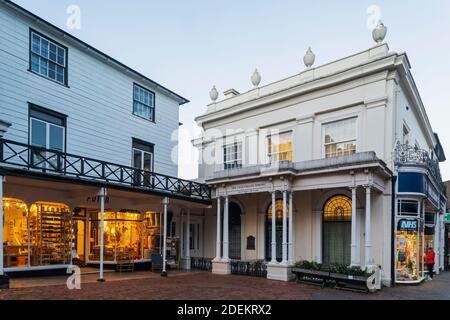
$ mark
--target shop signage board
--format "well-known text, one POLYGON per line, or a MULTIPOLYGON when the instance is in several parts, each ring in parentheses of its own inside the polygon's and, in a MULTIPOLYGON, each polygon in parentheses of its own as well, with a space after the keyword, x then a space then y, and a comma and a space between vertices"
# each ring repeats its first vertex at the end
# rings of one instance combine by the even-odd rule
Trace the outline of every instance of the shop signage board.
POLYGON ((398 223, 398 230, 401 231, 418 231, 419 222, 418 220, 406 219, 400 219, 398 223))
POLYGON ((271 183, 263 182, 255 182, 253 183, 240 184, 229 186, 227 189, 227 194, 230 195, 246 194, 250 193, 269 192, 273 189, 273 187, 271 183))
POLYGON ((450 213, 447 213, 444 218, 444 222, 446 223, 450 223, 450 213))

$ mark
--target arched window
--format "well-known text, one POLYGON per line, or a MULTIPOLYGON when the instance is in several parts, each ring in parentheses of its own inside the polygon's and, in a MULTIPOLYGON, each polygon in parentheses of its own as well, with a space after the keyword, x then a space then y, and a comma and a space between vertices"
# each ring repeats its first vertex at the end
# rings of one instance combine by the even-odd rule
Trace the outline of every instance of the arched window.
POLYGON ((324 205, 323 222, 323 263, 328 264, 337 263, 350 265, 351 241, 351 230, 352 208, 352 202, 350 198, 342 195, 331 197, 324 205))
POLYGON ((324 207, 324 221, 351 221, 352 215, 352 204, 351 199, 345 196, 336 196, 329 199, 326 203, 324 207))

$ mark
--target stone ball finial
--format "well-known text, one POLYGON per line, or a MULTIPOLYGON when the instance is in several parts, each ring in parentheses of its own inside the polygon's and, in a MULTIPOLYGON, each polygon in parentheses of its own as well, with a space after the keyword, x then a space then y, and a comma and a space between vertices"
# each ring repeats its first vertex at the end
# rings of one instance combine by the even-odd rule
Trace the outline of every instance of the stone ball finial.
POLYGON ((260 74, 259 73, 257 69, 256 68, 251 78, 251 81, 255 88, 257 88, 261 82, 261 78, 262 79, 260 74))
POLYGON ((210 92, 210 97, 213 102, 216 102, 218 98, 219 94, 219 93, 216 88, 214 85, 210 92))
POLYGON ((377 44, 382 43, 386 36, 387 32, 387 28, 383 23, 380 19, 375 29, 373 30, 372 35, 374 40, 377 44))
POLYGON ((315 60, 315 55, 312 51, 310 46, 308 49, 308 50, 305 55, 303 59, 304 63, 307 68, 309 68, 314 64, 315 60))

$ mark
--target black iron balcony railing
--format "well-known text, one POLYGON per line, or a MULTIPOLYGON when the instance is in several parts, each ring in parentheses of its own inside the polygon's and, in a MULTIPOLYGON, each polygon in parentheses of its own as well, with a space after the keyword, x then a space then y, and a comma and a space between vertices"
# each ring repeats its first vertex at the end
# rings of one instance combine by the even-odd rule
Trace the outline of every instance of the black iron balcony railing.
POLYGON ((402 144, 398 143, 395 149, 395 163, 398 165, 421 165, 427 167, 432 176, 434 177, 437 183, 442 183, 442 178, 438 161, 431 158, 426 150, 420 149, 406 144, 402 144))
POLYGON ((17 168, 47 174, 53 174, 92 180, 100 182, 116 184, 152 191, 185 198, 191 198, 209 201, 211 198, 211 190, 207 185, 178 178, 112 163, 85 157, 52 150, 46 149, 4 139, 0 139, 0 165, 9 168, 17 168))

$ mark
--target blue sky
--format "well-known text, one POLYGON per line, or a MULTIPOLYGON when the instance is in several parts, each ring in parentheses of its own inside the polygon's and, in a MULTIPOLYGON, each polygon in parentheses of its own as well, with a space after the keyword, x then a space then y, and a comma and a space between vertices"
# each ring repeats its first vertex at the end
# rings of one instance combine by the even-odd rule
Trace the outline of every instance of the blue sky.
MULTIPOLYGON (((257 66, 262 76, 263 85, 297 73, 304 68, 302 58, 307 48, 311 46, 316 55, 316 66, 368 48, 374 44, 367 23, 369 6, 376 5, 381 9, 381 17, 388 28, 387 41, 392 51, 407 51, 412 65, 412 71, 426 108, 433 128, 438 134, 450 159, 450 41, 450 0, 420 1, 366 1, 362 0, 342 1, 285 1, 251 0, 244 1, 226 0, 156 1, 133 0, 125 1, 87 0, 16 0, 15 2, 146 75, 189 99, 191 103, 181 107, 180 117, 185 129, 191 131, 195 127, 194 118, 206 110, 206 105, 209 101, 209 91, 214 83, 220 92, 230 88, 243 92, 251 88, 250 77, 257 66), (81 30, 67 30, 67 7, 72 4, 81 7, 81 30)), ((197 175, 195 158, 185 156, 189 161, 180 164, 180 176, 194 179, 197 175)), ((179 152, 186 155, 193 152, 186 136, 179 152)), ((450 161, 441 165, 444 179, 450 179, 450 161)))

